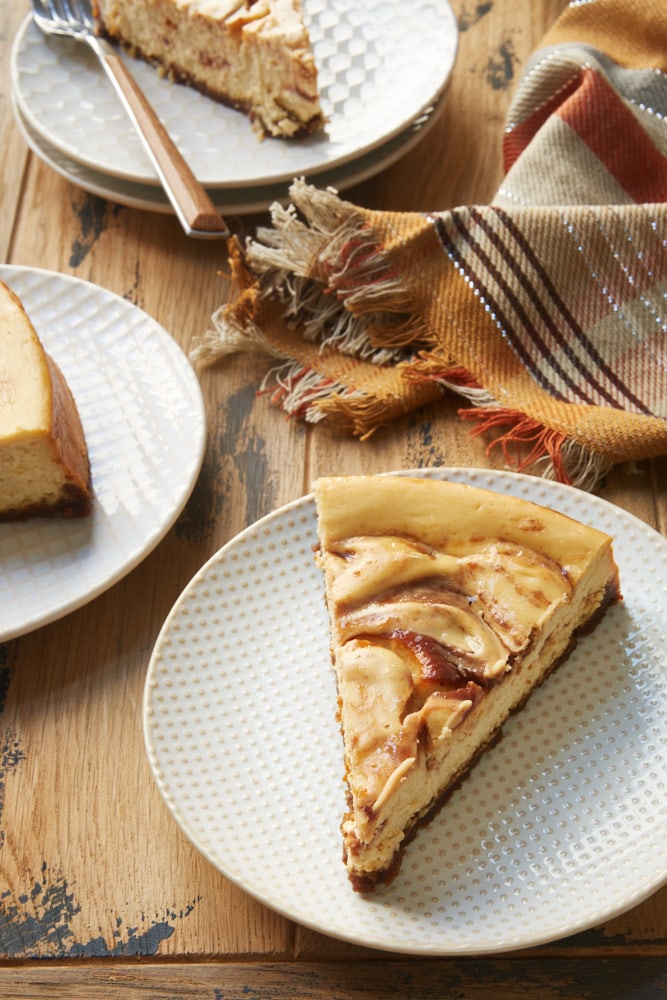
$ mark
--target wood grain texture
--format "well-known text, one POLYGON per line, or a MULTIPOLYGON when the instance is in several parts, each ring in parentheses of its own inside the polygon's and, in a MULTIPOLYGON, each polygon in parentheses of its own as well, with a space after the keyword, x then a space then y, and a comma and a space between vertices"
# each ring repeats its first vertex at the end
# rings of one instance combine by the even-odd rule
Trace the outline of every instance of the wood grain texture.
POLYGON ((29 157, 27 148, 15 124, 11 100, 9 51, 11 44, 28 9, 23 3, 5 3, 0 6, 0 49, 3 57, 0 61, 0 135, 2 139, 0 150, 0 260, 6 261, 11 250, 13 236, 19 220, 23 179, 29 157))
MULTIPOLYGON (((57 997, 245 998, 258 997, 346 998, 395 996, 476 1000, 519 997, 646 998, 667 995, 667 888, 598 928, 526 954, 467 961, 408 960, 339 942, 293 924, 257 903, 213 869, 189 843, 169 815, 152 780, 142 744, 141 707, 146 668, 158 631, 177 596, 199 567, 223 544, 256 519, 308 490, 317 475, 365 473, 433 465, 502 467, 502 458, 460 424, 454 398, 404 418, 363 444, 319 427, 305 427, 278 414, 257 391, 266 365, 257 359, 241 355, 200 374, 207 415, 207 444, 202 472, 187 506, 166 538, 126 579, 73 615, 0 647, 0 997, 57 997)), ((28 3, 0 4, 0 130, 0 255, 9 263, 43 267, 91 281, 131 301, 157 320, 187 353, 226 294, 224 244, 188 240, 174 217, 119 206, 76 188, 28 152, 12 119, 7 55, 28 3)), ((459 52, 442 114, 424 142, 382 173, 347 192, 349 199, 371 207, 424 211, 490 200, 502 179, 500 144, 504 117, 522 66, 566 0, 453 0, 461 34, 459 52)), ((599 493, 667 534, 667 459, 613 470, 599 493)), ((267 221, 266 214, 225 220, 240 235, 267 221)))
POLYGON ((427 961, 320 962, 196 964, 156 966, 151 964, 102 966, 88 962, 84 985, 81 964, 46 970, 42 967, 0 969, 0 998, 20 997, 30 1000, 42 1000, 46 995, 73 1000, 105 1000, 110 996, 131 1000, 148 997, 154 1000, 282 1000, 291 995, 303 1000, 436 1000, 450 997, 460 1000, 523 1000, 526 996, 549 1000, 628 1000, 656 1000, 667 995, 667 970, 662 959, 647 956, 635 958, 600 958, 584 972, 579 962, 566 959, 482 959, 427 961))

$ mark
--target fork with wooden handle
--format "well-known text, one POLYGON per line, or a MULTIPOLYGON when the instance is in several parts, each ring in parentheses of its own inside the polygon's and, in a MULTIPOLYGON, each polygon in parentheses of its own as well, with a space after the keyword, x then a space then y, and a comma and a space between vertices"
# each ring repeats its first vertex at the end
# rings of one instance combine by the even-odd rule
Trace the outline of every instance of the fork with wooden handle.
POLYGON ((196 178, 117 51, 104 39, 96 34, 95 23, 89 8, 88 0, 33 0, 33 20, 45 34, 67 36, 86 42, 96 55, 114 87, 156 170, 165 191, 184 230, 188 236, 207 239, 227 238, 231 233, 203 187, 196 178))

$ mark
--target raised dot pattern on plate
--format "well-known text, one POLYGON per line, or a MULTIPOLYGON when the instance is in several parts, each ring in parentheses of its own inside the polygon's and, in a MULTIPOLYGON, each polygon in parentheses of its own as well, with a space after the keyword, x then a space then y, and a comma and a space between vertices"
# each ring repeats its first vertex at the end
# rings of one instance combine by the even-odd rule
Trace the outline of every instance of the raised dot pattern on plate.
POLYGON ((268 516, 230 542, 198 573, 173 609, 156 644, 146 682, 145 727, 148 755, 160 788, 177 822, 215 866, 259 899, 293 919, 328 934, 379 948, 429 955, 484 953, 534 945, 584 929, 632 905, 665 881, 667 853, 663 834, 667 811, 667 688, 664 651, 667 647, 667 541, 630 515, 586 493, 523 476, 489 470, 420 470, 421 475, 442 476, 536 500, 609 531, 614 537, 625 597, 506 727, 502 741, 485 755, 438 816, 408 847, 398 879, 366 900, 351 890, 341 859, 339 824, 343 809, 342 755, 321 578, 313 559, 316 525, 313 498, 304 498, 268 516))

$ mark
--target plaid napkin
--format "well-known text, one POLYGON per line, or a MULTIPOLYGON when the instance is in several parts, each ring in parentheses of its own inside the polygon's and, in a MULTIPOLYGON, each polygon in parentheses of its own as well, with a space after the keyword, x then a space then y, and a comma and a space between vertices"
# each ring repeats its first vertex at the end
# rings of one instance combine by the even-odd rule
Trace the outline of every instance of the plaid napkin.
POLYGON ((667 454, 667 9, 664 0, 573 0, 528 64, 510 108, 503 141, 505 179, 492 204, 459 207, 427 214, 368 211, 299 179, 290 187, 291 206, 272 206, 272 228, 262 229, 244 245, 231 241, 232 292, 194 353, 197 360, 209 363, 234 350, 263 348, 270 356, 268 381, 275 404, 309 421, 323 420, 365 439, 390 419, 455 391, 465 402, 459 414, 515 467, 590 489, 613 463, 667 454))

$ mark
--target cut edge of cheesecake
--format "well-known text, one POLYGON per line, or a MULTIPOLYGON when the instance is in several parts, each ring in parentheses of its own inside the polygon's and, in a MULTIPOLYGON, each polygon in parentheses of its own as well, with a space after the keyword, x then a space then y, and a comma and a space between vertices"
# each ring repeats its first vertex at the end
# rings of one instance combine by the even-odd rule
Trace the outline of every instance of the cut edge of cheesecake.
POLYGON ((44 348, 19 298, 8 285, 0 281, 0 522, 40 517, 85 517, 91 513, 93 500, 90 463, 84 432, 74 397, 60 368, 44 348))
POLYGON ((120 44, 134 56, 144 59, 167 76, 247 115, 259 137, 295 139, 321 131, 326 123, 319 92, 317 67, 300 0, 93 0, 93 13, 100 35, 120 44))
POLYGON ((503 725, 568 654, 581 634, 594 628, 608 606, 622 598, 611 537, 560 513, 527 500, 447 480, 405 476, 360 476, 319 478, 314 487, 318 524, 316 559, 322 571, 330 629, 331 658, 336 677, 348 806, 341 825, 345 865, 354 889, 368 893, 379 883, 389 883, 397 874, 406 845, 440 807, 500 734, 503 725))

